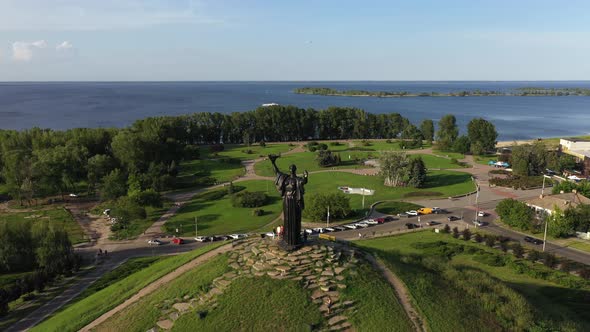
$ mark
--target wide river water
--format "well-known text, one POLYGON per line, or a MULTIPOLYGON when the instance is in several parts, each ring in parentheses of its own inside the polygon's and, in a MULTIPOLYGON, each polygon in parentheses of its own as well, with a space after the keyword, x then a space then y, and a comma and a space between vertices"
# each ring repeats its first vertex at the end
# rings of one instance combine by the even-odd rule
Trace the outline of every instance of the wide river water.
POLYGON ((590 81, 511 82, 463 82, 459 81, 443 82, 432 81, 422 82, 404 81, 386 82, 340 81, 336 82, 137 82, 129 83, 107 82, 21 83, 0 83, 0 129, 22 129, 34 127, 61 129, 80 127, 124 127, 138 119, 151 116, 186 114, 196 112, 215 112, 228 113, 252 110, 264 103, 292 104, 304 108, 322 109, 331 106, 347 106, 361 108, 369 112, 378 113, 398 112, 417 124, 423 119, 429 118, 436 121, 444 114, 451 113, 455 115, 462 130, 472 117, 482 117, 494 122, 500 134, 499 140, 508 140, 590 134, 590 97, 519 97, 509 96, 487 97, 437 97, 393 98, 353 97, 301 95, 292 93, 294 88, 310 86, 378 91, 445 92, 479 89, 508 91, 520 87, 533 87, 554 88, 573 87, 590 88, 590 81))

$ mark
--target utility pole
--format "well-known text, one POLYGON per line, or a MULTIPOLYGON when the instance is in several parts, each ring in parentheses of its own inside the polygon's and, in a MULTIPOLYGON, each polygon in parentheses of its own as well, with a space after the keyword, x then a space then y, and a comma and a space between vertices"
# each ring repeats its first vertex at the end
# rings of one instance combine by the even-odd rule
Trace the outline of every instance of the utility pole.
POLYGON ((362 207, 364 210, 365 204, 365 188, 360 189, 362 190, 362 207))
POLYGON ((543 244, 542 251, 545 252, 546 241, 547 235, 548 224, 549 218, 548 216, 545 216, 545 226, 544 233, 543 244))
POLYGON ((197 218, 195 215, 195 238, 196 238, 198 233, 196 232, 198 231, 197 224, 197 218))
POLYGON ((328 204, 327 211, 327 222, 326 227, 329 227, 330 211, 330 207, 328 204))
POLYGON ((545 183, 545 179, 547 178, 551 179, 552 178, 546 175, 543 175, 543 182, 542 186, 541 199, 544 195, 545 183))

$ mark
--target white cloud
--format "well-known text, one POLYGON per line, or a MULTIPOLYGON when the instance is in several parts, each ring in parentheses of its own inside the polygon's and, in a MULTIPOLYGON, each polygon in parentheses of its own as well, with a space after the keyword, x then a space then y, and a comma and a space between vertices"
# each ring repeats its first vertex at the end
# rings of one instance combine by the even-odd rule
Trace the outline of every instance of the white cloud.
POLYGON ((15 61, 21 61, 26 62, 31 61, 33 57, 33 53, 35 49, 41 49, 46 48, 47 44, 44 40, 40 40, 32 42, 17 41, 12 44, 12 56, 15 61))
POLYGON ((56 48, 57 51, 68 50, 72 48, 74 46, 68 41, 63 41, 63 42, 57 45, 56 48))
POLYGON ((204 14, 204 6, 201 1, 191 0, 170 1, 166 0, 109 0, 91 1, 69 0, 0 0, 0 31, 67 30, 103 30, 127 28, 138 28, 149 26, 167 24, 202 24, 221 23, 222 20, 210 17, 204 14))

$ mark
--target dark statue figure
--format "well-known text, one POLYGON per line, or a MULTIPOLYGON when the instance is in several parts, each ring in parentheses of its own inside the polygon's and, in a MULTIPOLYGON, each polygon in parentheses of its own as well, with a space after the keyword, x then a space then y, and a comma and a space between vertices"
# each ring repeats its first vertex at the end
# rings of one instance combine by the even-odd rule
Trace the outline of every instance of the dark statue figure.
POLYGON ((283 198, 283 206, 284 226, 283 239, 280 243, 281 247, 287 250, 294 250, 302 246, 301 231, 301 218, 304 207, 304 186, 308 181, 308 172, 305 171, 303 177, 298 177, 296 173, 296 165, 289 166, 290 174, 281 173, 276 164, 277 155, 268 155, 269 158, 273 165, 275 171, 276 177, 275 185, 283 198))

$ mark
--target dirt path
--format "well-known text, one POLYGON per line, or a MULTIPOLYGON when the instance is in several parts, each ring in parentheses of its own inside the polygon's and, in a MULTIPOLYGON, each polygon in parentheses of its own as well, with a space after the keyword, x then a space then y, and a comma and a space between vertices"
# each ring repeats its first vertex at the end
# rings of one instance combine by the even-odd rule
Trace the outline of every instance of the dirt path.
POLYGON ((80 331, 89 331, 104 322, 115 314, 138 301, 143 297, 152 293, 181 275, 203 263, 204 263, 216 256, 216 255, 225 253, 232 249, 232 244, 227 244, 203 254, 194 259, 186 264, 181 266, 172 272, 149 284, 124 302, 113 309, 105 313, 81 329, 80 331))
POLYGON ((427 325, 423 318, 413 306, 407 289, 403 282, 393 273, 389 270, 381 260, 375 259, 372 255, 366 254, 366 258, 377 270, 381 271, 386 279, 393 287, 400 303, 413 324, 415 331, 425 332, 429 330, 427 325))

